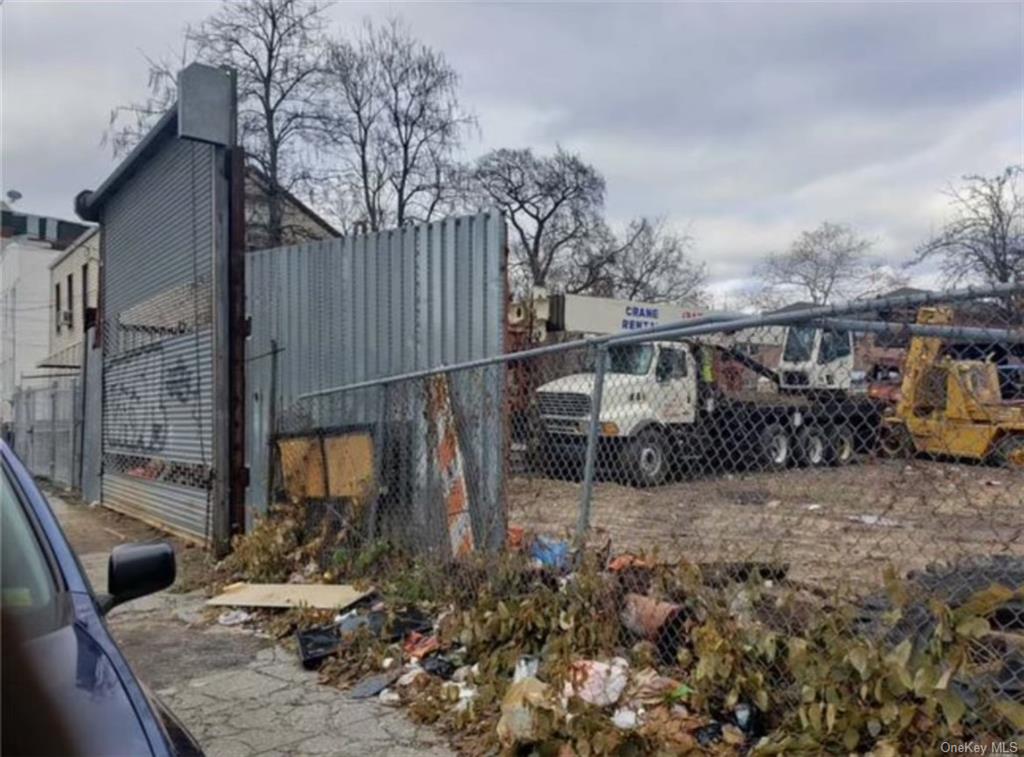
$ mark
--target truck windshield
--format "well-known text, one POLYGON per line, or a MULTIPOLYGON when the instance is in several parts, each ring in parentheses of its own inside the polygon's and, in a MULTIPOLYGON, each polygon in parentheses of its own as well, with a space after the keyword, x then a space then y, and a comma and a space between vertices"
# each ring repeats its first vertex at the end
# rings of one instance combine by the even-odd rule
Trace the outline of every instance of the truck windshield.
POLYGON ((607 354, 606 371, 613 373, 635 375, 645 375, 649 371, 654 352, 653 346, 648 344, 641 345, 626 345, 609 347, 607 354))
POLYGON ((805 362, 811 359, 816 329, 812 327, 790 327, 787 332, 783 356, 784 361, 790 363, 798 363, 805 362))

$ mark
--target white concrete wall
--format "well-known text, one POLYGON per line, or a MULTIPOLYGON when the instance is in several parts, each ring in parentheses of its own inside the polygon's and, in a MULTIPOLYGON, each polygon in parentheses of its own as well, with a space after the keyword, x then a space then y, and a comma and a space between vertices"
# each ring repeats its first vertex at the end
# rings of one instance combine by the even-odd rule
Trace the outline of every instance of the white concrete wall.
POLYGON ((16 237, 0 239, 0 420, 11 420, 11 400, 23 374, 37 374, 42 372, 35 366, 48 355, 51 307, 49 264, 60 254, 46 243, 16 237))

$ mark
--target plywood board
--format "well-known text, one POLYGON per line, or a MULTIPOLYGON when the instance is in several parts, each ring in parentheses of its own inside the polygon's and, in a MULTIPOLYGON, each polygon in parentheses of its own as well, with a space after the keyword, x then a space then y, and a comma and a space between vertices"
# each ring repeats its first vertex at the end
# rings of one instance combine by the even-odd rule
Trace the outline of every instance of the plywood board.
POLYGON ((319 438, 310 436, 283 439, 278 442, 285 489, 290 499, 300 501, 310 498, 321 499, 325 497, 325 474, 323 466, 323 457, 319 438))
POLYGON ((224 606, 283 608, 305 606, 320 609, 343 609, 370 595, 373 591, 361 591, 349 585, 311 584, 255 584, 240 582, 226 587, 221 594, 207 601, 207 605, 224 606))
POLYGON ((352 498, 359 502, 364 501, 370 494, 374 477, 374 446, 372 437, 367 431, 323 438, 324 454, 327 461, 329 494, 333 498, 352 498))
POLYGON ((354 432, 323 437, 317 436, 290 437, 278 441, 278 445, 286 492, 291 500, 322 499, 326 496, 337 498, 351 498, 360 503, 369 497, 374 477, 374 445, 370 432, 354 432))

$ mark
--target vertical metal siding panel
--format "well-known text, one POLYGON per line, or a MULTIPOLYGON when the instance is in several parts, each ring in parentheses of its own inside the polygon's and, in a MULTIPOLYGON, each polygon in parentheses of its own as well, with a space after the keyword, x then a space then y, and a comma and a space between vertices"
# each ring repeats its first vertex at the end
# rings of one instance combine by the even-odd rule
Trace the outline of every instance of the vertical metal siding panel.
MULTIPOLYGON (((472 314, 490 312, 490 307, 487 276, 487 251, 484 219, 480 216, 467 219, 464 224, 467 228, 468 246, 467 257, 470 268, 471 286, 474 300, 468 304, 472 314)), ((486 344, 485 333, 490 325, 485 318, 473 317, 470 325, 471 331, 470 337, 472 357, 479 357, 486 354, 486 344)))
MULTIPOLYGON (((270 251, 252 259, 266 295, 263 307, 253 307, 253 343, 269 346, 271 335, 277 335, 281 353, 278 409, 313 410, 321 426, 376 421, 372 401, 380 393, 363 391, 308 403, 297 403, 296 397, 305 391, 495 354, 502 349, 505 317, 502 223, 499 216, 483 214, 470 218, 456 219, 270 251)), ((497 368, 463 372, 452 381, 464 416, 464 442, 477 470, 488 474, 473 484, 480 497, 496 502, 501 489, 501 435, 491 433, 495 418, 500 417, 503 370, 497 368)), ((404 418, 421 417, 412 381, 404 388, 404 418)), ((272 429, 263 429, 261 438, 249 437, 252 444, 265 446, 272 429)), ((416 490, 428 483, 419 473, 414 474, 416 490)))
POLYGON ((458 311, 457 302, 464 294, 457 289, 457 233, 458 227, 454 219, 447 219, 443 222, 444 246, 441 252, 442 268, 442 280, 440 294, 442 310, 442 318, 440 326, 443 345, 439 361, 449 363, 457 361, 456 341, 458 330, 458 311))

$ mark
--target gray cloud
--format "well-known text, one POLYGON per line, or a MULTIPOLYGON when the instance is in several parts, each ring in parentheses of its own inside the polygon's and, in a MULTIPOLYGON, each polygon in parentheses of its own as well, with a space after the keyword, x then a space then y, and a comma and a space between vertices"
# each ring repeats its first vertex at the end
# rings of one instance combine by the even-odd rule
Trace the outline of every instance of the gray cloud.
MULTIPOLYGON (((558 143, 580 151, 607 176, 609 217, 620 223, 639 213, 660 215, 697 236, 697 255, 708 261, 718 292, 744 283, 757 257, 785 246, 795 234, 826 219, 849 222, 878 240, 875 253, 886 262, 903 258, 943 217, 942 187, 965 172, 994 172, 1023 157, 1021 5, 1008 3, 864 4, 407 4, 339 4, 330 11, 339 33, 353 32, 364 17, 402 16, 423 40, 443 50, 462 75, 464 100, 480 117, 482 136, 467 149, 469 156, 498 145, 530 145, 545 152, 558 143)), ((108 153, 97 147, 110 107, 144 93, 145 67, 138 48, 159 53, 176 51, 181 27, 209 12, 212 3, 27 4, 7 1, 4 6, 3 182, 25 193, 24 207, 68 216, 74 191, 97 183, 112 166, 108 153)))

